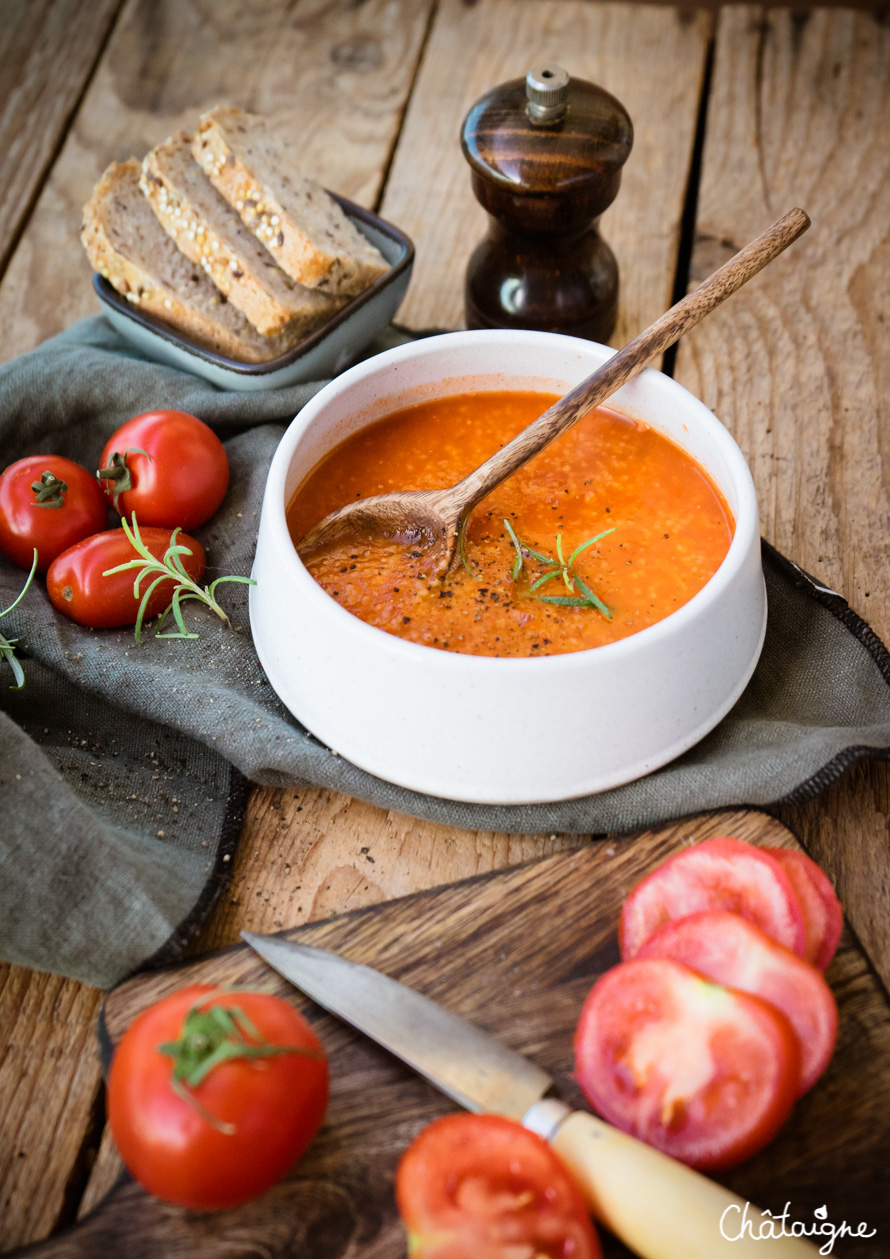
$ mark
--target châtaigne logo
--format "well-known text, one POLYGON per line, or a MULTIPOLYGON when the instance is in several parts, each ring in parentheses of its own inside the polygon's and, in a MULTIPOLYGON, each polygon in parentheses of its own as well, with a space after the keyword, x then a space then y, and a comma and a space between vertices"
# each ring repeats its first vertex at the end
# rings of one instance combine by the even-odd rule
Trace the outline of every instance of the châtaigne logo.
POLYGON ((749 1238, 754 1241, 787 1238, 827 1238, 819 1249, 819 1255, 830 1255, 838 1238, 847 1237, 871 1238, 876 1235, 877 1229, 870 1229, 866 1222, 861 1222, 857 1225, 848 1224, 845 1220, 836 1225, 829 1220, 827 1205, 814 1209, 815 1222, 810 1223, 800 1220, 791 1220, 791 1205, 787 1202, 782 1213, 774 1215, 768 1210, 759 1211, 746 1202, 743 1207, 735 1203, 725 1209, 720 1220, 720 1233, 724 1239, 731 1242, 749 1238))

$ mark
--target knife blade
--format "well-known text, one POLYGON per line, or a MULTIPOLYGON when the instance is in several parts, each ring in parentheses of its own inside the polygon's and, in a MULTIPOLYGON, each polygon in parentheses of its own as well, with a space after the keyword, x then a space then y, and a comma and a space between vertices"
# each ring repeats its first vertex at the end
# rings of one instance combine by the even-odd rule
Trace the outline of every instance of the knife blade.
POLYGON ((528 1060, 422 994, 373 969, 330 952, 277 937, 240 932, 245 942, 282 976, 322 1007, 387 1049, 466 1109, 504 1115, 519 1121, 548 1140, 576 1179, 593 1214, 642 1259, 812 1259, 819 1252, 803 1238, 788 1236, 779 1221, 696 1172, 587 1113, 570 1111, 561 1101, 544 1097, 553 1080, 528 1060))

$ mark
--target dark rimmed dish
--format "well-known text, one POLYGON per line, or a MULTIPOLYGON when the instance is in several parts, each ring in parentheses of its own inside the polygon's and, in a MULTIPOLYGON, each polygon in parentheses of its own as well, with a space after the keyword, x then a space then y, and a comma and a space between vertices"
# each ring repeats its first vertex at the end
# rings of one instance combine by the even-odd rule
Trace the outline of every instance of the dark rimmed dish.
POLYGON ((410 239, 393 225, 345 198, 331 194, 359 230, 377 247, 391 266, 387 272, 284 354, 260 363, 244 363, 205 348, 163 321, 134 306, 98 273, 94 275, 94 288, 105 309, 106 316, 121 333, 150 357, 195 373, 224 388, 245 391, 263 390, 329 377, 349 366, 363 349, 391 322, 407 290, 414 259, 414 246, 410 239))

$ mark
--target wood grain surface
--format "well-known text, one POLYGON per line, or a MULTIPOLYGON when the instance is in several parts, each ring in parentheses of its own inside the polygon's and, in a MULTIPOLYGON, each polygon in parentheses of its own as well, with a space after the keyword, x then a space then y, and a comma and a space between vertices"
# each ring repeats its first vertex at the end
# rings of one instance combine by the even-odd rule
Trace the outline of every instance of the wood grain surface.
POLYGON ((370 206, 378 196, 411 84, 432 0, 367 0, 359 6, 347 0, 264 0, 255 6, 233 0, 127 0, 108 46, 52 172, 0 286, 0 361, 15 356, 99 308, 90 286, 90 268, 78 238, 81 209, 108 162, 142 155, 178 128, 194 128, 202 111, 224 100, 265 114, 299 146, 307 172, 346 197, 370 206))
MULTIPOLYGON (((796 204, 809 211, 814 225, 800 242, 682 343, 674 374, 726 422, 748 459, 757 486, 764 537, 845 597, 886 643, 890 635, 890 480, 890 212, 890 27, 881 15, 823 10, 795 14, 732 6, 721 12, 708 114, 692 271, 696 281, 778 213, 796 204)), ((787 812, 808 848, 836 881, 854 925, 886 983, 890 980, 890 919, 878 907, 890 891, 890 771, 885 764, 860 767, 826 797, 787 812)))
POLYGON ((78 0, 5 0, 0 9, 0 211, 0 276, 63 138, 122 0, 93 0, 86 6, 78 0))
MULTIPOLYGON (((366 909, 285 934, 371 965, 416 988, 490 1031, 552 1073, 558 1094, 573 1105, 585 1104, 572 1080, 572 1033, 583 1000, 594 979, 618 960, 616 929, 621 903, 629 888, 666 856, 710 835, 728 832, 767 846, 794 846, 794 837, 776 820, 755 812, 714 813, 366 909)), ((111 993, 105 1007, 106 1030, 115 1041, 139 1011, 187 981, 262 986, 295 1001, 315 1024, 331 1056, 332 1094, 326 1123, 309 1153, 284 1181, 252 1205, 204 1216, 157 1203, 132 1183, 124 1186, 75 1230, 27 1251, 44 1259, 81 1259, 107 1253, 121 1259, 265 1256, 269 1259, 404 1259, 405 1239, 394 1210, 391 1187, 396 1162, 406 1145, 430 1119, 454 1109, 453 1104, 386 1053, 298 995, 243 945, 167 972, 137 978, 111 993)), ((798 1103, 779 1137, 759 1155, 721 1178, 739 1195, 779 1213, 789 1200, 795 1218, 811 1220, 813 1210, 826 1204, 831 1220, 866 1221, 879 1237, 835 1249, 835 1255, 879 1259, 890 1227, 890 1202, 875 1195, 890 1142, 890 1082, 880 1062, 890 1047, 890 1004, 856 945, 847 934, 828 976, 840 1005, 840 1031, 837 1052, 822 1081, 798 1103)), ((630 1254, 612 1238, 604 1238, 607 1259, 630 1254)))
MULTIPOLYGON (((601 226, 622 267, 622 298, 615 343, 622 343, 667 307, 673 295, 700 99, 709 84, 693 275, 700 277, 792 203, 809 209, 816 225, 775 274, 760 277, 681 347, 676 372, 730 425, 753 464, 767 537, 845 594, 885 639, 889 639, 887 452, 888 27, 873 13, 815 10, 808 14, 731 6, 721 13, 579 0, 296 0, 265 0, 246 6, 231 0, 127 0, 47 182, 44 175, 90 68, 84 33, 69 21, 59 42, 71 63, 53 71, 45 36, 27 34, 69 12, 72 4, 11 1, 16 20, 0 32, 0 127, 18 108, 16 127, 40 127, 42 138, 15 167, 32 190, 11 214, 28 221, 0 287, 0 360, 30 348, 95 307, 77 234, 80 207, 105 162, 146 148, 222 97, 293 121, 293 133, 329 186, 381 210, 414 237, 420 257, 402 318, 412 326, 460 326, 465 262, 485 226, 457 142, 464 111, 484 89, 524 72, 541 53, 604 85, 626 104, 636 125, 636 141, 617 200, 601 226), (18 109, 39 79, 34 107, 18 109), (710 41, 716 30, 712 75, 708 80, 710 41)), ((230 889, 198 942, 204 948, 234 942, 239 928, 266 931, 293 926, 573 846, 582 837, 497 835, 434 827, 320 790, 255 790, 230 889)), ((0 988, 0 1250, 42 1237, 100 1199, 119 1171, 112 1145, 105 1137, 85 1197, 83 1190, 101 1119, 101 1090, 92 1037, 100 993, 63 980, 3 966, 0 988)), ((841 891, 851 919, 885 979, 890 980, 888 820, 890 779, 885 767, 864 765, 810 805, 782 810, 841 891)), ((97 3, 79 8, 78 22, 95 33, 116 7, 97 3)), ((340 1188, 334 1188, 332 1215, 350 1216, 340 1188)))

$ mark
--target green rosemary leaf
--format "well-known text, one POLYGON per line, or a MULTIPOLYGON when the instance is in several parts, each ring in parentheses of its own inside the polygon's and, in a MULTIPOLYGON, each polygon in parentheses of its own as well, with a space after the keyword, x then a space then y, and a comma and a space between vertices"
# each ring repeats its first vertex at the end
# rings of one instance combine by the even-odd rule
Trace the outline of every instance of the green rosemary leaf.
POLYGON ((521 544, 509 520, 505 517, 503 522, 513 545, 516 551, 516 558, 511 569, 511 580, 516 581, 523 568, 524 562, 521 544))
MULTIPOLYGON (((151 583, 143 594, 139 605, 135 627, 135 638, 137 643, 141 641, 141 635, 143 624, 149 601, 153 592, 157 586, 167 579, 166 574, 158 577, 151 583)), ((139 590, 134 586, 134 597, 139 597, 139 590)), ((148 570, 144 570, 137 579, 137 583, 144 574, 148 570)))
POLYGON ((571 607, 589 607, 590 604, 587 598, 560 596, 538 596, 540 601, 560 606, 571 607))
POLYGON ((256 585, 255 579, 249 577, 238 575, 229 575, 216 578, 210 585, 207 592, 214 597, 216 588, 220 584, 230 582, 234 582, 249 585, 256 585))
POLYGON ((529 593, 532 593, 552 578, 561 575, 562 570, 558 569, 555 569, 536 579, 529 587, 529 593))
POLYGON ((610 610, 607 605, 600 600, 587 585, 580 576, 576 574, 575 579, 579 588, 590 603, 609 620, 613 618, 610 610))
POLYGON ((22 600, 30 587, 33 580, 38 562, 38 552, 35 547, 34 551, 32 565, 25 583, 19 594, 9 607, 0 612, 0 618, 1 618, 14 610, 22 600))
POLYGON ((551 565, 556 565, 557 561, 550 557, 536 550, 527 544, 523 544, 524 549, 529 555, 543 563, 551 565))
POLYGON ((23 687, 25 680, 24 672, 20 663, 15 654, 15 643, 19 640, 6 638, 0 633, 0 658, 5 659, 12 670, 15 680, 15 684, 9 688, 18 690, 23 687))
POLYGON ((569 568, 573 564, 576 558, 587 548, 615 531, 616 527, 611 528, 603 531, 579 545, 572 553, 569 558, 568 563, 569 568))
POLYGON ((469 522, 469 513, 461 522, 458 535, 458 547, 461 563, 468 574, 475 580, 479 580, 479 575, 474 573, 470 567, 466 554, 466 533, 469 522))

